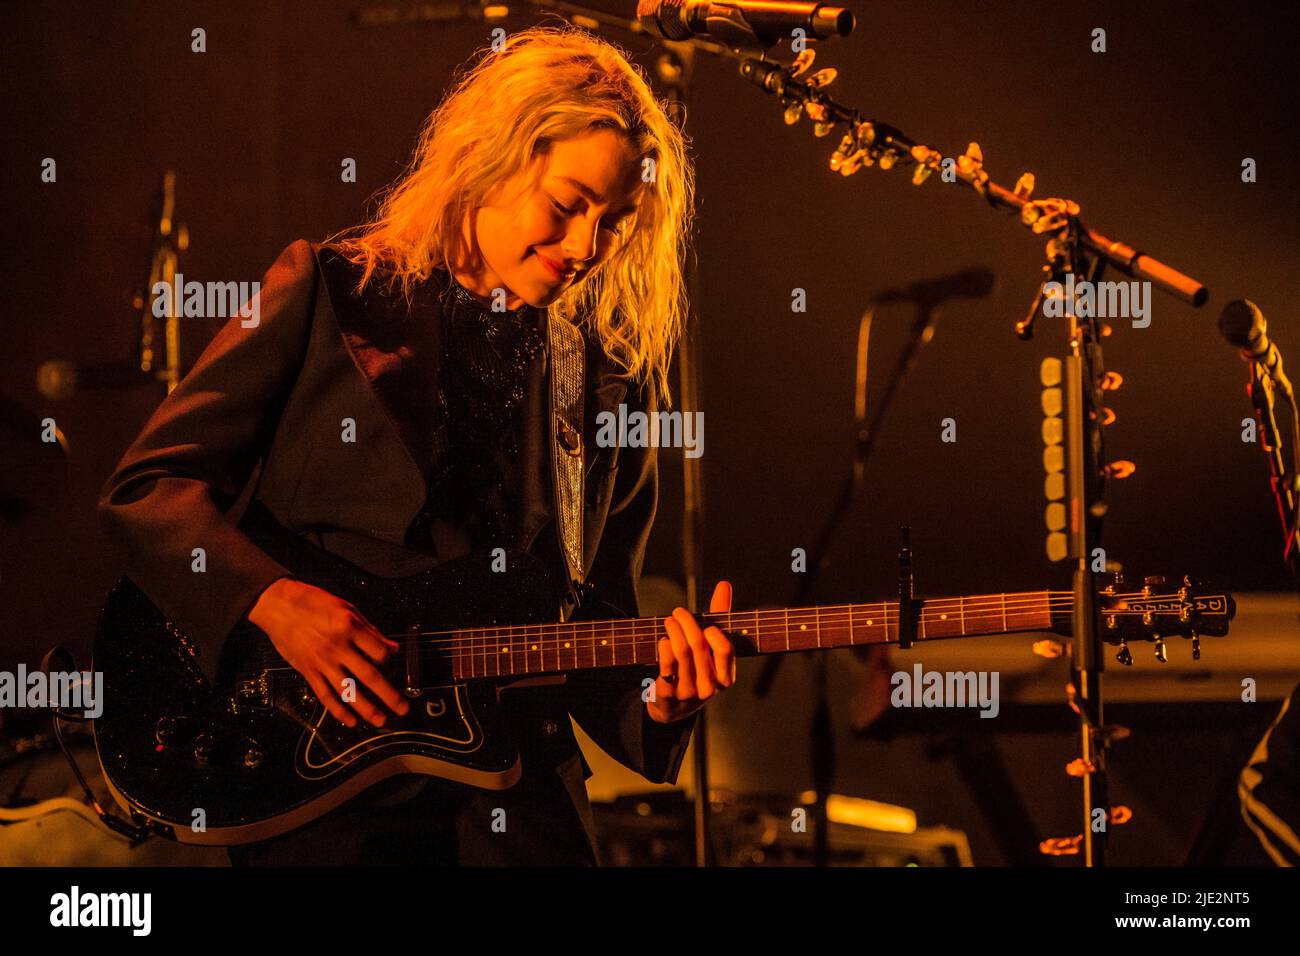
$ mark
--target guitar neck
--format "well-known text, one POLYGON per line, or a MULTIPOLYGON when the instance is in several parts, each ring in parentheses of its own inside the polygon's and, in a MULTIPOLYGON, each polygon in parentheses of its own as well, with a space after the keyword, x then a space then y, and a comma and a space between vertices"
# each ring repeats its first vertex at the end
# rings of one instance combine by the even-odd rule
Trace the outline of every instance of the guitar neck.
MULTIPOLYGON (((665 635, 662 617, 650 617, 547 624, 462 629, 429 636, 429 641, 453 656, 455 679, 522 676, 630 665, 652 665, 658 662, 658 640, 665 635)), ((696 615, 705 627, 716 625, 729 635, 740 656, 896 643, 899 638, 899 602, 878 602, 771 610, 737 611, 696 615)), ((1067 632, 1073 600, 1071 591, 1041 591, 913 600, 914 640, 921 641, 1020 632, 1067 632)))

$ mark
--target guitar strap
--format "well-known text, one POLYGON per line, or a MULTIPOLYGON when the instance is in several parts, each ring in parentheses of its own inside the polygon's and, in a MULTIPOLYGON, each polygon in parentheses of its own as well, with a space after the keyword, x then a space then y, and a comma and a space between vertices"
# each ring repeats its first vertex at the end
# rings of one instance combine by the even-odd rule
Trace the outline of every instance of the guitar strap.
POLYGON ((548 339, 550 362, 550 418, 553 424, 551 440, 552 476, 557 535, 565 566, 567 592, 571 604, 576 604, 584 590, 583 508, 584 454, 582 431, 584 419, 585 341, 581 331, 569 321, 548 316, 548 339))

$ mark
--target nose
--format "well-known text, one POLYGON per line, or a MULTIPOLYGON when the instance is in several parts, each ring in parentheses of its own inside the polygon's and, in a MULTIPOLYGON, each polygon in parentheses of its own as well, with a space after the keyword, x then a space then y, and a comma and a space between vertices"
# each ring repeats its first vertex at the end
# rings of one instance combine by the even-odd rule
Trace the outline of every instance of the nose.
POLYGON ((593 222, 588 217, 574 216, 570 218, 562 248, 566 260, 564 264, 573 265, 579 264, 591 259, 597 254, 598 236, 600 227, 598 218, 593 222))

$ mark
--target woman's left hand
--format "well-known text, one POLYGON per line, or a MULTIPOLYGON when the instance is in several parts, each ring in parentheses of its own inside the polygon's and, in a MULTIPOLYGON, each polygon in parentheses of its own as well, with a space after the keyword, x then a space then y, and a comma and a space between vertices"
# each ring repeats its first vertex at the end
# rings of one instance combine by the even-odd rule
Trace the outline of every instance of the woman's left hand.
MULTIPOLYGON (((647 703, 648 714, 658 723, 667 723, 685 718, 697 710, 714 694, 734 684, 736 671, 735 658, 731 642, 716 625, 702 630, 692 613, 679 606, 664 622, 667 636, 658 641, 660 675, 654 685, 654 693, 647 703)), ((728 581, 720 581, 714 591, 710 605, 710 613, 731 611, 732 587, 728 581)))

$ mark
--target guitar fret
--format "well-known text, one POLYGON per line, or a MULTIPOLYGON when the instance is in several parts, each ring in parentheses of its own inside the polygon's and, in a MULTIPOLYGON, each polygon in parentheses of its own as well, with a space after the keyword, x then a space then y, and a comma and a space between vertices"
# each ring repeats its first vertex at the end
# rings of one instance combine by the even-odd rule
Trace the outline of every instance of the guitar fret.
MULTIPOLYGON (((468 628, 451 632, 451 638, 430 639, 433 651, 448 655, 455 680, 487 679, 631 665, 656 665, 662 622, 658 617, 468 628)), ((795 652, 896 642, 901 611, 898 602, 887 602, 835 605, 712 614, 700 621, 707 626, 716 625, 741 638, 757 653, 795 652)), ((921 609, 915 615, 916 640, 932 640, 988 634, 1051 629, 1056 620, 1053 591, 1017 593, 1011 601, 1006 593, 916 600, 921 609)))

